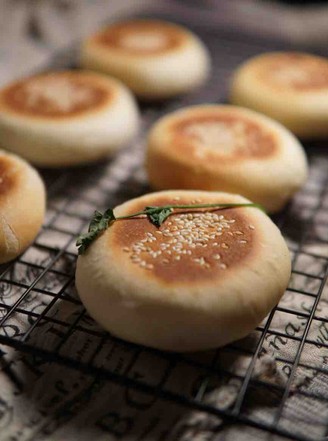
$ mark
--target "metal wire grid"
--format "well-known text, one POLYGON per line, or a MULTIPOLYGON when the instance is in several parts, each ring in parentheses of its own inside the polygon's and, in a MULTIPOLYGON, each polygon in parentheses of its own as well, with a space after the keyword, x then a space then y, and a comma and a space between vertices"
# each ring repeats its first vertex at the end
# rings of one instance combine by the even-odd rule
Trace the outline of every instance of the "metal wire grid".
MULTIPOLYGON (((318 307, 328 276, 328 155, 309 146, 310 158, 313 175, 303 191, 286 211, 275 219, 288 240, 293 256, 293 277, 300 281, 300 286, 291 285, 286 292, 311 300, 311 305, 304 311, 279 305, 271 313, 264 323, 255 332, 256 338, 239 342, 209 353, 204 357, 165 353, 124 342, 105 333, 89 318, 74 292, 74 265, 76 257, 74 245, 77 234, 85 228, 94 209, 102 209, 143 193, 148 190, 142 171, 142 141, 140 140, 110 163, 99 166, 71 170, 43 171, 49 194, 49 203, 46 224, 33 245, 14 262, 0 268, 0 343, 76 368, 86 373, 99 375, 124 386, 130 386, 151 395, 220 417, 226 421, 242 423, 295 439, 311 441, 318 438, 303 435, 297 425, 286 427, 284 413, 300 368, 327 376, 328 368, 301 361, 304 347, 319 344, 311 335, 311 326, 316 322, 322 324, 328 323, 328 319, 318 314, 318 307), (276 361, 288 367, 289 376, 286 384, 280 385, 253 377, 257 361, 262 354, 264 342, 271 337, 286 339, 295 343, 295 350, 291 357, 276 357, 276 361), (216 384, 236 379, 238 387, 237 398, 230 407, 225 408, 208 399, 216 384), (253 398, 257 391, 273 395, 275 404, 270 422, 251 413, 253 398), (278 313, 305 319, 302 336, 273 329, 274 320, 278 313), (160 378, 156 382, 138 378, 133 373, 140 360, 145 357, 162 366, 160 378), (108 349, 121 348, 129 360, 122 371, 118 373, 108 364, 99 361, 99 354, 108 349), (191 392, 182 392, 172 385, 172 378, 188 370, 195 371, 199 380, 191 392), (249 361, 243 373, 234 373, 219 361, 227 354, 232 357, 242 355, 249 357, 249 361), (313 272, 298 267, 298 260, 306 258, 319 265, 320 270, 313 272), (71 339, 83 348, 74 355, 68 348, 71 339), (56 314, 63 305, 75 313, 64 317, 56 314), (312 248, 318 245, 320 252, 312 248)), ((212 51, 215 69, 210 84, 196 94, 162 105, 142 107, 144 130, 163 113, 188 104, 209 101, 222 101, 225 95, 227 80, 232 69, 244 59, 262 51, 277 48, 211 35, 203 36, 212 51)), ((324 404, 328 402, 327 392, 315 392, 301 389, 297 392, 305 398, 324 404)), ((309 415, 309 424, 316 424, 315 416, 309 415)), ((54 65, 67 64, 60 58, 54 65)), ((328 343, 322 342, 321 347, 327 349, 328 343)))

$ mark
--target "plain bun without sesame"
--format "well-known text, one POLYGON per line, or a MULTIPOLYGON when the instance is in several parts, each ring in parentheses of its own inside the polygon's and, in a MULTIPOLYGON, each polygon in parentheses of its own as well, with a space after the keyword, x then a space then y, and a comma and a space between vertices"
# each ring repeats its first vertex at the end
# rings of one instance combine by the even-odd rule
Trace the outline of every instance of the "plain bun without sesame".
POLYGON ((115 23, 88 38, 82 46, 81 57, 81 65, 85 68, 102 72, 118 78, 122 81, 139 97, 145 99, 165 99, 190 91, 204 83, 208 76, 210 68, 210 58, 207 49, 197 36, 185 28, 172 23, 158 20, 133 20, 115 23))
POLYGON ((15 258, 20 254, 31 244, 38 232, 43 222, 45 211, 45 190, 43 182, 35 169, 23 160, 16 156, 0 150, 0 264, 5 263, 15 258))
POLYGON ((292 52, 276 52, 272 53, 265 53, 246 61, 236 71, 231 81, 230 99, 231 103, 249 108, 267 115, 283 124, 297 136, 303 139, 328 139, 328 59, 304 53, 292 52))
POLYGON ((131 140, 137 133, 139 122, 138 110, 134 98, 128 89, 119 81, 97 73, 82 71, 56 71, 34 76, 11 84, 0 91, 0 146, 18 154, 34 164, 39 166, 52 167, 69 166, 89 163, 111 155, 131 140))
MULTIPOLYGON (((277 303, 287 287, 291 269, 289 252, 280 231, 262 211, 254 207, 236 207, 227 209, 177 210, 158 228, 145 217, 117 221, 92 243, 85 253, 77 258, 76 285, 80 297, 90 315, 102 326, 114 335, 132 342, 160 349, 180 352, 204 350, 221 346, 245 336, 254 329, 277 303)), ((193 191, 164 191, 150 194, 128 201, 114 210, 116 216, 128 215, 141 210, 146 206, 160 206, 168 204, 231 203, 248 203, 244 197, 224 193, 193 191)))
POLYGON ((167 115, 156 122, 149 132, 146 160, 146 167, 150 184, 155 190, 170 189, 190 189, 212 191, 224 191, 243 195, 253 201, 262 204, 268 212, 278 212, 306 181, 308 171, 306 156, 300 143, 290 132, 281 125, 265 116, 250 110, 236 106, 208 104, 184 108, 167 115))

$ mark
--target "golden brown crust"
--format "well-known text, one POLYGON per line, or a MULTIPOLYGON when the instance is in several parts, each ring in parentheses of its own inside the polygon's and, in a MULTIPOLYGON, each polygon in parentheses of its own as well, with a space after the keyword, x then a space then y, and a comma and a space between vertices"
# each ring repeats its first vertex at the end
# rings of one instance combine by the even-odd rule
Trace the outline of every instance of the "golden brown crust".
POLYGON ((181 155, 192 156, 196 156, 200 160, 204 160, 216 163, 224 161, 232 161, 251 158, 262 159, 266 159, 271 156, 274 156, 277 151, 278 143, 276 138, 272 131, 267 130, 257 122, 251 120, 244 115, 234 112, 221 112, 214 108, 204 113, 186 116, 171 124, 168 128, 171 132, 174 148, 179 150, 181 155), (203 147, 210 149, 205 152, 200 151, 203 147))
POLYGON ((109 103, 115 95, 114 88, 110 88, 109 84, 104 85, 96 76, 90 73, 71 71, 65 71, 61 72, 51 72, 34 76, 17 82, 10 85, 1 91, 0 96, 0 107, 15 113, 31 117, 39 117, 53 119, 58 119, 78 116, 87 112, 91 112, 99 110, 109 103))
POLYGON ((3 156, 0 153, 0 201, 9 194, 14 191, 15 187, 17 187, 19 179, 19 168, 17 167, 17 163, 14 162, 11 157, 3 156))
MULTIPOLYGON (((111 233, 108 237, 108 246, 115 249, 122 259, 147 272, 147 277, 154 277, 167 284, 185 284, 225 277, 227 272, 244 263, 252 254, 256 240, 255 228, 241 207, 228 209, 211 209, 177 210, 158 228, 152 224, 147 218, 143 217, 117 221, 111 228, 111 233)), ((193 199, 189 197, 182 197, 177 200, 160 195, 155 198, 151 196, 151 205, 161 206, 169 204, 190 204, 223 202, 210 197, 193 199)), ((129 214, 143 210, 145 206, 145 202, 136 201, 128 210, 129 214)))
POLYGON ((322 89, 328 89, 328 61, 322 58, 306 54, 293 52, 287 52, 285 53, 273 53, 262 57, 262 63, 257 65, 257 74, 258 78, 262 83, 267 84, 281 91, 290 89, 291 91, 310 92, 322 89))
POLYGON ((114 24, 110 26, 94 36, 93 40, 96 44, 134 56, 150 56, 163 54, 176 49, 183 45, 186 37, 182 31, 174 25, 156 20, 131 20, 114 24))

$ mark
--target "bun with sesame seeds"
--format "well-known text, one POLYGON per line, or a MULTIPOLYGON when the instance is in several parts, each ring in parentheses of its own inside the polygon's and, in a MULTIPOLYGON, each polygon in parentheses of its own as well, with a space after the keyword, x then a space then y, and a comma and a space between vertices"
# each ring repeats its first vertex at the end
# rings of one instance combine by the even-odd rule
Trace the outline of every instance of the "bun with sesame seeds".
POLYGON ((210 68, 210 59, 207 49, 197 36, 182 26, 160 20, 140 19, 115 23, 88 38, 82 46, 81 57, 81 63, 83 67, 112 75, 120 79, 138 96, 144 99, 163 99, 187 92, 201 85, 207 79, 210 68))
POLYGON ((0 150, 0 264, 5 263, 15 258, 25 250, 35 238, 43 222, 45 211, 45 190, 43 182, 35 169, 23 160, 16 156, 0 150))
POLYGON ((230 100, 233 104, 243 106, 260 112, 280 122, 298 136, 304 139, 328 139, 328 59, 304 53, 292 52, 274 52, 272 53, 265 53, 248 60, 239 67, 235 73, 231 83, 230 100))
MULTIPOLYGON (((76 286, 81 299, 89 313, 97 322, 114 335, 129 341, 160 349, 180 352, 204 350, 218 347, 243 337, 253 330, 278 302, 288 284, 291 268, 289 252, 279 230, 262 211, 254 207, 236 207, 221 209, 199 209, 175 210, 158 229, 147 218, 141 217, 116 221, 77 259, 76 286)), ((140 211, 146 206, 160 206, 170 204, 245 203, 250 202, 241 196, 224 193, 193 191, 166 191, 149 194, 129 201, 114 209, 116 216, 124 216, 140 211)))
POLYGON ((53 167, 68 166, 88 163, 99 160, 112 154, 133 138, 138 129, 138 110, 134 99, 129 90, 117 80, 97 73, 84 71, 58 71, 37 75, 11 84, 0 91, 0 146, 20 155, 29 161, 39 166, 53 167))
POLYGON ((255 202, 262 204, 267 211, 274 212, 280 211, 294 193, 302 186, 307 177, 307 161, 302 147, 296 138, 286 129, 278 123, 262 115, 247 109, 226 105, 211 105, 207 104, 185 108, 164 116, 154 125, 149 134, 146 162, 149 181, 154 189, 195 189, 211 191, 224 191, 243 195, 255 202))

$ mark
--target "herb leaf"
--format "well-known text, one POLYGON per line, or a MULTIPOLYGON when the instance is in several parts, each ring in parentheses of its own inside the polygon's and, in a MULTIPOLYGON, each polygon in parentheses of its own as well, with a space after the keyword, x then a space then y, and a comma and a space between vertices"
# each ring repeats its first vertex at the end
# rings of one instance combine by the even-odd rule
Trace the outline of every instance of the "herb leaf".
POLYGON ((166 206, 162 207, 156 207, 148 206, 150 207, 145 207, 145 213, 152 224, 153 224, 157 227, 160 227, 162 224, 169 216, 173 211, 173 208, 167 207, 166 206))
POLYGON ((113 210, 109 208, 103 214, 99 211, 95 211, 94 215, 91 221, 88 229, 88 233, 81 234, 78 238, 76 244, 78 248, 78 253, 83 254, 95 239, 104 231, 109 227, 110 223, 116 220, 113 210))

